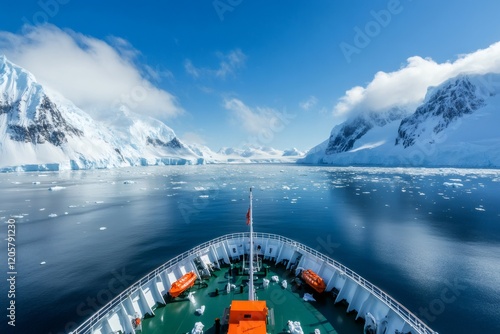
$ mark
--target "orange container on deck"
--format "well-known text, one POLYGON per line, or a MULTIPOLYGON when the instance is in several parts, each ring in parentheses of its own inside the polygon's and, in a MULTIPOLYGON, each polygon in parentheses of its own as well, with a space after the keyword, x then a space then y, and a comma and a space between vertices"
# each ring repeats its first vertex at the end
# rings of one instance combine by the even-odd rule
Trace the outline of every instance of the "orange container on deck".
POLYGON ((266 326, 268 310, 265 301, 255 301, 233 300, 230 307, 229 322, 228 334, 241 334, 245 333, 252 334, 267 334, 266 326))

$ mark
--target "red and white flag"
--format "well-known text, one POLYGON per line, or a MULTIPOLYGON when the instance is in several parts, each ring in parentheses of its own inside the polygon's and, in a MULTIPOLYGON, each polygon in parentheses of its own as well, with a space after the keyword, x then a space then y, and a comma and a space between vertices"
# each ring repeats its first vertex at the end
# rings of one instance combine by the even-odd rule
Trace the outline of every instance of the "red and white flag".
POLYGON ((250 208, 249 208, 246 215, 246 224, 249 225, 250 225, 251 219, 251 212, 250 208))

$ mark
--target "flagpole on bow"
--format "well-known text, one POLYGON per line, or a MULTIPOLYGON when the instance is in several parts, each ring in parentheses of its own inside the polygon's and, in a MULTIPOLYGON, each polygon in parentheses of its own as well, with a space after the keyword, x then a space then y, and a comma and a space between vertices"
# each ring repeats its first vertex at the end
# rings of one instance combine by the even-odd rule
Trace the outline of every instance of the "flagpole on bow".
POLYGON ((253 276, 254 272, 253 267, 253 247, 254 249, 253 240, 253 221, 252 202, 253 198, 252 193, 252 188, 250 188, 249 201, 250 202, 249 207, 249 211, 247 215, 247 222, 250 226, 250 256, 249 279, 249 289, 248 300, 253 301, 254 299, 254 291, 253 276))

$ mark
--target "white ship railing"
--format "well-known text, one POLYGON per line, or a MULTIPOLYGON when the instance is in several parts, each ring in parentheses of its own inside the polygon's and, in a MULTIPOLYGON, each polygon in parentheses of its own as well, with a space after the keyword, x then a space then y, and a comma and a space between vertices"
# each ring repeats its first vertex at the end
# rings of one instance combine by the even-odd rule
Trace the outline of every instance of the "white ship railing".
MULTIPOLYGON (((420 334, 438 334, 405 307, 385 292, 352 270, 335 260, 328 257, 314 249, 288 238, 275 234, 254 232, 254 238, 260 238, 276 240, 308 253, 326 262, 367 290, 390 308, 415 330, 420 334)), ((180 262, 200 252, 213 245, 216 245, 229 240, 248 238, 250 236, 248 232, 224 235, 201 244, 173 258, 149 273, 123 291, 95 313, 70 334, 90 334, 93 326, 97 324, 111 311, 141 287, 157 277, 161 273, 180 262)))

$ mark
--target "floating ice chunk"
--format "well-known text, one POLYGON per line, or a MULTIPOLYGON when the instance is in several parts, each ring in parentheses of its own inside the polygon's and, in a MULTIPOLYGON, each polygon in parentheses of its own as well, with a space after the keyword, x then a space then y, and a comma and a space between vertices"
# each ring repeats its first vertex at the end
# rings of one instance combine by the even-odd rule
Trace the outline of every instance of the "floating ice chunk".
POLYGON ((135 184, 136 182, 132 180, 126 180, 122 183, 125 184, 135 184))
POLYGON ((281 187, 283 188, 281 189, 286 190, 290 190, 290 187, 286 185, 285 185, 281 187))
POLYGON ((484 211, 486 210, 482 207, 476 207, 475 210, 480 211, 484 211))
POLYGON ((193 188, 197 191, 201 191, 208 190, 204 187, 195 187, 193 188))
POLYGON ((287 282, 288 281, 284 280, 281 282, 281 286, 285 289, 287 288, 287 282))
POLYGON ((457 188, 462 187, 463 187, 463 184, 462 183, 454 182, 444 182, 443 185, 447 187, 457 188))
POLYGON ((54 186, 47 189, 50 191, 59 191, 65 189, 66 189, 66 187, 60 186, 54 186))
POLYGON ((263 288, 265 289, 269 286, 270 280, 265 278, 263 280, 263 288))
POLYGON ((46 263, 47 262, 43 261, 39 264, 41 265, 45 265, 46 263))
POLYGON ((39 211, 44 211, 46 209, 44 208, 40 208, 39 211))
POLYGON ((200 195, 199 198, 209 198, 209 195, 200 195))
POLYGON ((56 213, 52 213, 48 215, 48 217, 53 218, 57 217, 58 215, 56 213))
POLYGON ((32 184, 37 185, 42 183, 39 181, 33 181, 32 184))
POLYGON ((95 204, 100 204, 104 203, 104 201, 95 201, 95 204))
POLYGON ((102 231, 102 230, 106 230, 108 228, 106 227, 102 227, 98 228, 102 231))
POLYGON ((279 282, 279 277, 276 275, 275 275, 271 277, 271 280, 274 282, 279 282))

